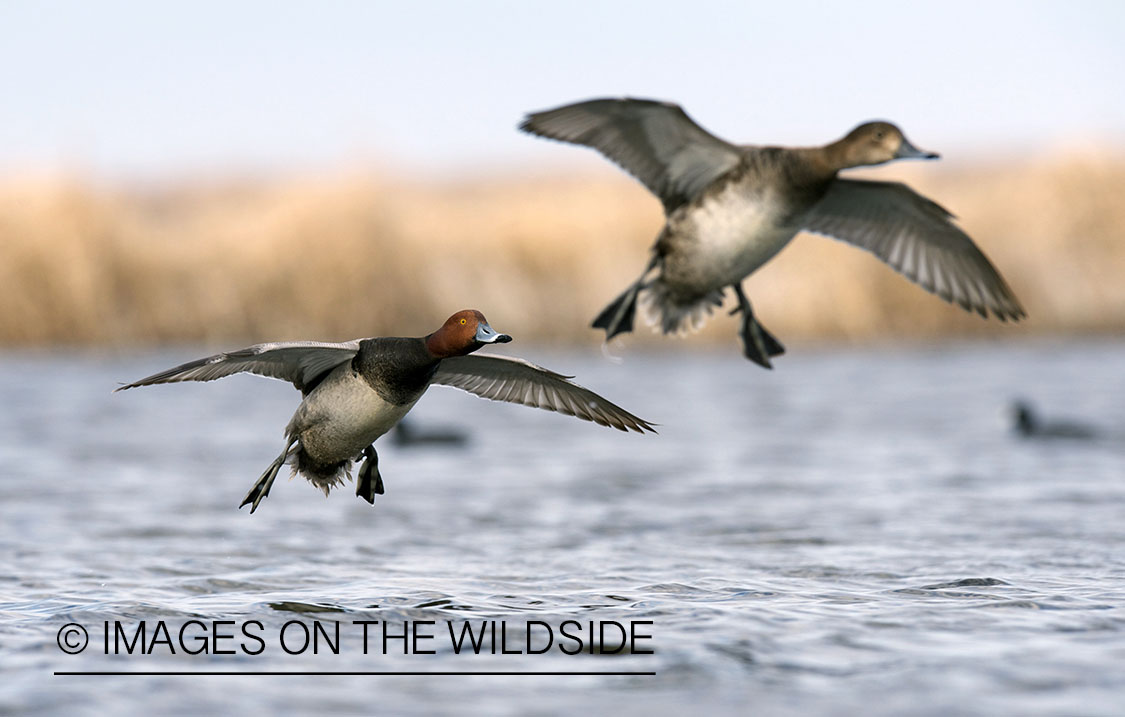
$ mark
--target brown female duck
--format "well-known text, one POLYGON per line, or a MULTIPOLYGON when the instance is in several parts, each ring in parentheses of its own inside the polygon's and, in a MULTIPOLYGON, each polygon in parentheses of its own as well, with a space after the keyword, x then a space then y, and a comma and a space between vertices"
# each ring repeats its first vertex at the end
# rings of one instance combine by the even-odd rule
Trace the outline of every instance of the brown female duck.
POLYGON ((969 237, 954 224, 950 212, 901 183, 838 178, 840 170, 909 158, 936 159, 938 155, 916 149, 895 125, 880 121, 861 124, 841 139, 821 147, 799 148, 733 145, 706 132, 676 104, 638 99, 596 99, 529 114, 519 128, 535 135, 593 147, 641 181, 663 203, 667 222, 655 242, 651 259, 642 275, 595 319, 592 326, 606 330, 607 339, 632 330, 638 296, 642 296, 649 319, 670 334, 700 327, 714 307, 721 305, 727 286, 734 289, 742 319, 740 332, 746 357, 770 369, 769 357, 784 353, 784 347, 756 320, 740 283, 774 256, 801 230, 839 239, 869 251, 923 288, 984 317, 990 312, 1001 320, 1017 320, 1026 314, 1002 277, 969 237))

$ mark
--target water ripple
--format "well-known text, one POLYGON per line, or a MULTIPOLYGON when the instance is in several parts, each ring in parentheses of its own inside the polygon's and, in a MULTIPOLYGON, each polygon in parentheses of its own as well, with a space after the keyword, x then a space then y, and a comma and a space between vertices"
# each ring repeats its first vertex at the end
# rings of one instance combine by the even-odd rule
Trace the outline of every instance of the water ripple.
POLYGON ((175 356, 130 358, 114 366, 87 356, 9 358, 0 376, 0 443, 6 474, 0 484, 0 671, 0 712, 97 714, 135 711, 134 694, 146 693, 153 712, 367 712, 424 714, 476 708, 490 713, 681 712, 823 714, 1119 714, 1125 679, 1117 668, 1125 626, 1125 448, 1119 445, 1039 445, 1013 438, 998 416, 1008 399, 1034 388, 1038 402, 1108 426, 1125 427, 1125 343, 943 347, 939 353, 903 350, 800 352, 769 376, 734 356, 631 356, 620 366, 566 354, 528 357, 567 370, 663 425, 659 437, 626 436, 583 423, 435 389, 414 410, 417 422, 471 427, 474 440, 462 449, 431 451, 385 446, 379 453, 388 491, 373 509, 343 489, 327 499, 302 481, 281 482, 253 517, 235 506, 280 446, 280 429, 297 402, 286 385, 248 379, 110 395, 115 381, 179 359, 175 356), (270 635, 292 621, 341 626, 341 655, 289 655, 275 648, 260 655, 63 655, 55 635, 69 621, 87 626, 97 654, 104 624, 143 622, 177 628, 189 620, 259 622, 270 635), (655 654, 621 650, 596 635, 576 653, 462 655, 434 637, 434 655, 363 653, 352 629, 364 623, 506 624, 509 647, 541 638, 568 620, 583 626, 618 623, 651 632, 655 654), (358 671, 385 670, 655 670, 659 677, 627 676, 443 678, 290 676, 285 678, 131 678, 127 688, 91 691, 91 683, 50 673, 78 669, 358 671))

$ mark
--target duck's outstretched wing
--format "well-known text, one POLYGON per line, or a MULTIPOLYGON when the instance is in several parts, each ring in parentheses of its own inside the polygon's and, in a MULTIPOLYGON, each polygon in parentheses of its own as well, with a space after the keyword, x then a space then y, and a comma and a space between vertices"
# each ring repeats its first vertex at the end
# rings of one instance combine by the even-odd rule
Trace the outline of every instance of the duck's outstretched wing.
POLYGON ((1017 320, 1027 315, 1018 300, 994 266, 966 234, 952 222, 953 215, 936 203, 918 194, 902 183, 844 179, 835 179, 824 197, 809 211, 803 223, 804 230, 842 240, 869 251, 915 283, 946 300, 987 318, 989 311, 1001 320, 1017 320))
POLYGON ((299 342, 265 343, 192 361, 115 389, 117 391, 148 385, 188 381, 209 381, 235 374, 246 372, 290 382, 303 393, 310 391, 326 374, 339 365, 352 359, 359 349, 359 339, 343 343, 299 342))
POLYGON ((624 98, 591 100, 528 114, 519 127, 523 131, 549 138, 588 146, 596 149, 630 173, 661 199, 667 213, 696 197, 704 188, 739 164, 741 153, 738 147, 716 137, 700 127, 676 104, 642 99, 624 98))
POLYGON ((655 432, 652 424, 628 412, 591 391, 569 381, 567 377, 535 365, 521 359, 494 355, 470 355, 443 359, 433 378, 433 383, 456 387, 490 400, 511 402, 562 413, 624 431, 655 432))

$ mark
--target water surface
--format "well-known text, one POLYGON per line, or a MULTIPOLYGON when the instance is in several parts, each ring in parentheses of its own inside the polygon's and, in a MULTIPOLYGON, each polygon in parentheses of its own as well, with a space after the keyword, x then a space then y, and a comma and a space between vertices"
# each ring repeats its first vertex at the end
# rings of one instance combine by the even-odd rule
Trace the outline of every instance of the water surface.
POLYGON ((100 714, 152 709, 162 713, 307 711, 430 714, 436 710, 500 714, 681 713, 694 709, 753 714, 1122 714, 1125 701, 1125 342, 797 350, 768 373, 729 353, 630 355, 618 366, 593 356, 520 349, 519 354, 567 374, 660 426, 660 436, 628 435, 550 413, 486 402, 453 389, 434 387, 412 414, 418 429, 456 427, 471 433, 466 447, 380 448, 387 491, 373 509, 345 488, 326 498, 304 481, 280 479, 254 516, 235 506, 283 445, 282 430, 298 400, 286 384, 248 376, 109 394, 113 386, 194 357, 192 349, 122 358, 69 353, 0 355, 0 513, 0 712, 100 714), (528 620, 637 623, 656 654, 455 655, 445 629, 465 622, 502 621, 518 645, 528 620), (152 654, 105 654, 104 624, 177 630, 190 621, 261 625, 262 654, 190 655, 158 645, 152 654), (656 672, 649 675, 486 676, 57 676, 56 671, 157 671, 656 672), (1017 439, 1003 409, 1016 396, 1028 397, 1046 414, 1089 422, 1103 430, 1100 440, 1039 442, 1017 439), (358 621, 402 622, 433 620, 432 655, 408 654, 394 640, 387 655, 376 638, 364 656, 358 621), (285 654, 277 634, 293 621, 341 625, 340 654, 285 654), (55 640, 68 622, 85 626, 91 643, 80 655, 63 654, 55 640))

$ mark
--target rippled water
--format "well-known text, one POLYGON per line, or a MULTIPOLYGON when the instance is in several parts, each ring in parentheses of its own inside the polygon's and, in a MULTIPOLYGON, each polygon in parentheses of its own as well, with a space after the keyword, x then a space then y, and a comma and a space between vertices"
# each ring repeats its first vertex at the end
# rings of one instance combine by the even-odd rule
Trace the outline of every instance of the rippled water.
POLYGON ((549 413, 482 401, 452 389, 434 388, 412 413, 418 428, 461 427, 473 436, 467 447, 380 448, 387 492, 373 509, 344 489, 326 499, 304 481, 280 481, 254 516, 235 506, 282 445, 282 430, 298 398, 286 384, 247 377, 110 394, 111 387, 194 356, 191 350, 122 359, 76 354, 0 356, 0 512, 0 712, 118 713, 144 706, 162 712, 301 710, 422 714, 447 711, 511 714, 681 713, 696 709, 745 714, 1122 714, 1125 700, 1125 342, 832 350, 799 347, 768 373, 729 353, 631 355, 619 366, 596 357, 519 350, 660 424, 660 436, 627 435, 549 413), (652 636, 637 645, 656 654, 566 654, 555 646, 543 655, 454 654, 446 629, 469 620, 502 622, 512 645, 564 622, 614 621, 652 636), (162 619, 172 638, 190 619, 236 635, 218 643, 235 655, 187 655, 178 643, 106 656, 105 624, 154 631, 162 619), (1017 395, 1031 398, 1046 414, 1088 421, 1103 430, 1100 440, 1036 442, 1012 436, 1003 409, 1017 395), (57 671, 532 672, 652 672, 656 675, 371 675, 71 676, 57 671), (317 622, 341 627, 339 654, 285 654, 278 634, 317 622), (401 639, 382 654, 380 625, 417 621, 435 655, 403 654, 401 639), (68 622, 85 626, 91 641, 82 654, 65 655, 56 642, 68 622), (241 650, 242 629, 262 637, 261 655, 241 650), (357 621, 373 621, 367 656, 357 621))

